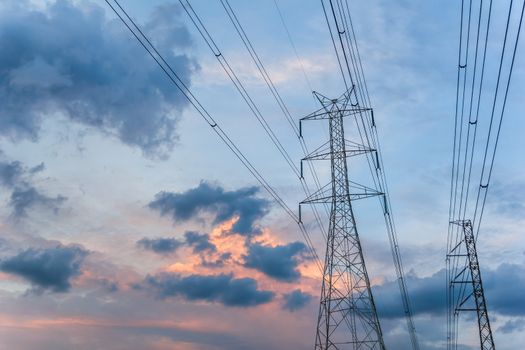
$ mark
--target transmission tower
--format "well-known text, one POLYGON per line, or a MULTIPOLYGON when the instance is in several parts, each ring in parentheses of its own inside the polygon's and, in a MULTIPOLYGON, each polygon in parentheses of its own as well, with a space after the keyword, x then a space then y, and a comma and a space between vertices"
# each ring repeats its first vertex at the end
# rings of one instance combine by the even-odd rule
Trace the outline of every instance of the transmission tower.
POLYGON ((354 200, 383 194, 373 189, 349 181, 346 158, 376 151, 362 145, 345 140, 343 119, 370 110, 350 104, 351 89, 337 99, 330 99, 318 93, 313 92, 323 107, 300 120, 300 129, 302 133, 302 122, 313 120, 328 120, 330 137, 329 141, 304 158, 305 161, 318 160, 331 160, 331 182, 304 200, 301 204, 323 203, 331 205, 329 227, 323 273, 323 277, 315 346, 315 350, 342 349, 385 349, 381 330, 359 239, 352 207, 354 200))
POLYGON ((447 262, 454 260, 463 259, 464 263, 459 271, 450 276, 449 283, 449 308, 449 317, 451 317, 453 326, 449 329, 448 342, 448 349, 453 349, 457 348, 457 331, 460 313, 465 312, 476 312, 478 322, 480 345, 480 350, 495 350, 494 342, 490 325, 485 297, 484 294, 479 263, 476 248, 476 240, 473 233, 472 225, 470 220, 459 220, 452 223, 453 224, 459 226, 460 232, 456 245, 451 250, 447 256, 447 262))

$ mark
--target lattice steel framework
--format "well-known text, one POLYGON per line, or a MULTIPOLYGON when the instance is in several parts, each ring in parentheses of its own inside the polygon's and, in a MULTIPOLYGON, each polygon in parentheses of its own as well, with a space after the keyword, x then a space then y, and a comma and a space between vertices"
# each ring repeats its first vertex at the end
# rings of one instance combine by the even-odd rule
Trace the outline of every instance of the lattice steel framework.
POLYGON ((447 256, 448 263, 455 259, 464 261, 462 268, 449 275, 449 317, 451 317, 453 326, 449 329, 448 342, 448 349, 457 349, 457 332, 459 317, 462 312, 476 312, 477 314, 481 350, 495 350, 495 347, 489 320, 486 301, 484 294, 479 263, 476 248, 476 241, 473 231, 472 225, 470 220, 459 220, 452 223, 453 224, 459 226, 460 235, 457 236, 457 241, 447 256))
POLYGON ((331 203, 329 229, 328 233, 315 346, 315 350, 342 349, 371 349, 384 350, 385 347, 360 243, 352 207, 352 201, 383 194, 373 189, 349 181, 347 169, 347 157, 363 154, 376 151, 345 139, 343 119, 369 109, 353 107, 349 102, 352 89, 337 99, 329 99, 318 93, 313 93, 322 105, 321 109, 300 120, 328 120, 330 136, 329 141, 306 157, 304 161, 329 159, 331 163, 331 182, 300 203, 331 203))

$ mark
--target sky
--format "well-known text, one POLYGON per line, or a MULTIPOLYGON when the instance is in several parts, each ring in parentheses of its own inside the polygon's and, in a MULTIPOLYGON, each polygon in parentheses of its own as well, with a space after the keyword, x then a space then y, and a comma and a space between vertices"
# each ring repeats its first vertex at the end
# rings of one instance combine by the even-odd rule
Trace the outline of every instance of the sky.
MULTIPOLYGON (((102 0, 3 0, 0 9, 0 349, 310 349, 314 345, 321 277, 295 224, 224 145, 102 0)), ((445 259, 454 117, 460 5, 452 2, 405 0, 399 1, 349 1, 378 130, 415 324, 422 349, 446 349, 445 259)), ((478 249, 493 332, 498 349, 514 349, 525 341, 525 239, 523 234, 525 182, 523 95, 525 88, 525 51, 519 46, 495 166, 478 243, 478 249)), ((279 154, 177 2, 126 0, 120 1, 199 100, 293 210, 304 197, 299 181, 279 154)), ((273 0, 229 1, 290 112, 296 120, 319 108, 310 89, 331 97, 340 96, 344 89, 319 0, 277 0, 299 56, 295 55, 273 0)), ((355 203, 355 214, 387 349, 407 349, 409 341, 382 214, 377 201, 365 200, 355 203)), ((272 97, 218 0, 191 0, 192 5, 285 148, 298 165, 303 155, 296 136, 272 97)), ((462 318, 461 350, 479 348, 474 318, 462 318)), ((494 28, 498 28, 488 44, 496 53, 503 36, 502 25, 508 1, 495 2, 494 28)), ((305 140, 312 149, 327 139, 327 127, 305 123, 305 140)), ((349 161, 349 177, 370 185, 364 161, 349 161)), ((323 240, 306 210, 305 220, 317 251, 324 255, 323 240)), ((329 166, 316 164, 321 183, 329 182, 329 166)), ((494 83, 494 68, 486 79, 494 83)), ((356 134, 349 124, 348 137, 356 134)), ((493 66, 496 56, 488 54, 493 66)))

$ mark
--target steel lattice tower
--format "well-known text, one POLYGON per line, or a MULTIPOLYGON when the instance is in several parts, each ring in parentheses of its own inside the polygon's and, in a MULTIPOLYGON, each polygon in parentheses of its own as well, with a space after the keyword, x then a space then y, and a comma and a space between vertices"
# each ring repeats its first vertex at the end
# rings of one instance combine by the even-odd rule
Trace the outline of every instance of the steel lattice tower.
POLYGON ((351 90, 339 98, 333 100, 314 92, 314 94, 322 105, 321 109, 300 120, 329 120, 330 140, 302 160, 331 160, 331 182, 300 203, 326 203, 331 205, 328 234, 315 345, 315 349, 376 349, 381 350, 385 349, 381 330, 359 239, 352 207, 353 200, 382 194, 377 191, 349 181, 347 169, 347 157, 376 151, 362 145, 345 140, 343 119, 368 110, 357 106, 353 107, 350 101, 351 90))
POLYGON ((473 232, 473 228, 470 220, 460 220, 452 222, 452 224, 459 226, 460 232, 456 243, 447 256, 447 263, 452 259, 464 259, 463 268, 454 271, 449 278, 449 311, 449 316, 452 320, 454 326, 449 330, 448 341, 448 349, 453 349, 457 348, 457 338, 456 329, 459 316, 461 312, 477 312, 477 317, 481 350, 495 350, 495 346, 492 334, 487 308, 476 247, 476 240, 473 232))

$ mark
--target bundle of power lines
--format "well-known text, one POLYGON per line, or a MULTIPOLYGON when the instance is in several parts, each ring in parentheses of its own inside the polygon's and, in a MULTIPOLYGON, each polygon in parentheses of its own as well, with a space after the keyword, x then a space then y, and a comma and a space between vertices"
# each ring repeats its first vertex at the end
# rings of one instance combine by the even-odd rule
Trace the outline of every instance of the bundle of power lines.
POLYGON ((475 0, 462 1, 461 8, 455 112, 454 138, 449 213, 449 225, 447 239, 447 256, 448 350, 457 349, 459 333, 459 311, 468 309, 467 303, 473 303, 472 298, 473 293, 470 281, 468 256, 464 245, 465 239, 460 223, 468 222, 476 241, 479 234, 500 137, 522 24, 525 5, 525 1, 512 1, 508 2, 475 0), (502 25, 495 20, 495 15, 501 7, 508 5, 502 25), (496 48, 490 43, 496 43, 496 48))
MULTIPOLYGON (((290 218, 296 222, 310 252, 320 272, 322 272, 322 265, 307 229, 298 216, 287 204, 282 197, 245 155, 227 133, 208 111, 180 78, 178 74, 164 58, 162 54, 155 47, 151 41, 117 0, 105 0, 108 5, 154 60, 175 86, 184 95, 199 114, 253 176, 290 218)), ((181 1, 182 6, 214 55, 240 94, 247 105, 283 158, 300 181, 303 189, 307 195, 311 194, 307 184, 302 177, 298 168, 291 158, 271 127, 227 60, 219 49, 215 42, 201 20, 188 1, 181 1)), ((298 136, 298 132, 289 112, 261 63, 258 66, 266 81, 294 131, 298 136)), ((316 221, 322 234, 326 238, 325 230, 317 210, 315 212, 316 221)), ((318 178, 314 168, 309 167, 319 187, 318 178)), ((309 153, 302 139, 301 143, 304 152, 309 153)), ((224 7, 232 8, 228 4, 223 2, 224 7)), ((255 52, 252 57, 259 59, 255 52)))

